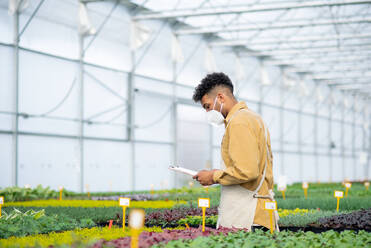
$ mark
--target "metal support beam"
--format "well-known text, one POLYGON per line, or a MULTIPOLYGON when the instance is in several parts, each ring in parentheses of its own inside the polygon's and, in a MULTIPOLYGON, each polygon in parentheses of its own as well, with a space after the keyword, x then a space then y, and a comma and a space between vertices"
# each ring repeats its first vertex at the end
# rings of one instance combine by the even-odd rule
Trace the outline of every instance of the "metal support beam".
POLYGON ((131 165, 129 170, 131 190, 134 191, 136 187, 135 176, 136 175, 135 170, 135 118, 134 120, 135 114, 135 82, 134 78, 136 66, 136 56, 135 58, 136 53, 133 49, 131 52, 131 60, 132 66, 131 70, 128 75, 128 91, 127 89, 128 95, 127 97, 128 101, 127 122, 128 126, 127 131, 128 139, 130 143, 131 150, 130 151, 131 165))
POLYGON ((233 40, 217 41, 209 43, 212 46, 248 46, 272 44, 276 45, 279 44, 285 44, 296 43, 307 42, 330 41, 346 40, 355 39, 366 39, 371 38, 371 33, 360 34, 356 34, 352 33, 352 34, 331 35, 313 36, 300 36, 293 38, 291 36, 278 39, 266 39, 261 38, 261 39, 257 38, 256 42, 249 42, 249 39, 233 40))
POLYGON ((211 8, 191 9, 165 11, 154 13, 146 14, 142 14, 135 16, 134 20, 159 19, 177 18, 184 17, 190 17, 201 16, 216 15, 231 14, 250 13, 270 11, 278 11, 290 9, 294 9, 315 8, 323 7, 342 6, 350 5, 369 4, 371 1, 360 0, 356 1, 354 0, 350 0, 336 1, 334 0, 330 2, 310 1, 295 3, 284 3, 264 5, 250 6, 245 5, 229 7, 223 6, 211 8))
POLYGON ((352 113, 352 149, 353 167, 353 176, 352 180, 356 180, 357 159, 356 156, 356 141, 357 137, 356 132, 356 117, 357 111, 355 105, 356 107, 357 96, 355 93, 353 96, 352 113))
POLYGON ((332 142, 332 112, 333 108, 332 107, 333 96, 333 92, 330 88, 330 92, 329 99, 330 97, 330 102, 328 106, 329 110, 328 131, 328 139, 329 137, 328 144, 329 162, 329 169, 330 167, 329 174, 329 182, 332 182, 333 178, 333 165, 332 142))
POLYGON ((345 157, 345 134, 345 109, 343 106, 341 109, 341 138, 340 136, 341 142, 341 148, 342 166, 342 179, 345 180, 346 176, 346 172, 345 168, 346 164, 345 157))
MULTIPOLYGON (((366 171, 366 176, 367 182, 369 179, 369 173, 371 172, 369 172, 371 165, 371 123, 370 125, 371 117, 371 113, 369 110, 368 112, 368 121, 369 135, 368 139, 369 137, 368 152, 368 162, 366 166, 365 173, 366 171)), ((371 104, 370 99, 369 101, 368 99, 369 105, 370 106, 371 104)))
POLYGON ((310 70, 306 69, 297 69, 291 68, 293 69, 288 70, 288 72, 293 73, 312 73, 310 74, 319 73, 323 73, 332 72, 330 73, 337 72, 345 72, 364 71, 369 71, 370 67, 371 66, 364 65, 363 66, 355 67, 354 66, 350 67, 349 66, 343 67, 338 67, 334 66, 327 69, 322 69, 310 68, 310 70))
POLYGON ((359 83, 353 82, 355 83, 348 82, 350 83, 343 83, 333 84, 329 86, 335 86, 337 89, 344 90, 365 89, 370 88, 371 84, 371 82, 367 83, 359 83))
POLYGON ((265 50, 257 51, 249 50, 251 51, 241 50, 240 53, 241 55, 245 54, 248 56, 265 56, 263 57, 271 56, 269 57, 283 55, 285 56, 292 55, 293 57, 299 54, 322 54, 322 55, 326 53, 352 53, 350 52, 359 53, 365 52, 367 53, 371 48, 371 44, 359 47, 355 46, 356 47, 352 47, 346 46, 348 47, 340 46, 342 47, 329 46, 313 47, 309 47, 305 48, 305 47, 294 49, 296 48, 273 50, 265 50))
MULTIPOLYGON (((260 73, 260 80, 258 88, 259 86, 259 97, 258 108, 258 112, 261 116, 262 114, 262 110, 263 94, 263 89, 264 91, 262 83, 263 82, 262 73, 260 73)), ((264 64, 263 60, 259 59, 259 72, 261 72, 262 68, 264 66, 263 62, 264 64)))
MULTIPOLYGON (((317 97, 316 98, 315 105, 314 120, 314 146, 315 164, 315 177, 317 182, 319 182, 319 166, 318 147, 318 128, 319 110, 319 105, 320 103, 317 97)), ((315 82, 317 90, 319 87, 319 86, 318 82, 315 82)))
POLYGON ((31 22, 37 13, 44 2, 46 0, 40 0, 39 4, 37 6, 31 15, 22 29, 18 36, 19 38, 20 40, 20 38, 31 22))
MULTIPOLYGON (((12 152, 12 185, 19 186, 18 175, 18 148, 19 114, 19 12, 17 9, 13 17, 13 33, 14 31, 13 40, 14 45, 13 52, 13 76, 14 90, 13 94, 14 98, 13 107, 15 114, 13 118, 13 128, 12 143, 13 147, 12 152)), ((20 5, 23 3, 19 3, 19 7, 20 5)))
POLYGON ((338 57, 338 58, 354 56, 367 56, 371 55, 371 51, 367 50, 360 50, 356 52, 349 51, 345 50, 346 51, 325 51, 306 53, 300 53, 300 51, 297 52, 299 53, 291 54, 282 54, 274 55, 275 60, 276 59, 283 59, 281 60, 290 59, 304 58, 309 59, 320 59, 324 57, 324 56, 327 58, 338 57))
MULTIPOLYGON (((366 155, 370 156, 370 154, 367 153, 367 147, 366 148, 367 138, 367 134, 366 125, 365 125, 367 122, 367 113, 366 115, 367 106, 365 103, 365 101, 367 100, 363 99, 363 103, 364 105, 362 111, 362 116, 363 124, 362 131, 363 135, 362 140, 362 152, 364 152, 368 154, 366 155)), ((363 169, 364 175, 363 181, 368 179, 367 172, 367 162, 366 160, 366 164, 362 165, 364 166, 364 171, 363 169)))
POLYGON ((341 63, 346 62, 366 62, 370 60, 371 60, 371 56, 362 57, 364 56, 351 56, 353 57, 337 58, 333 58, 313 59, 296 59, 292 60, 272 61, 273 60, 269 61, 266 62, 270 65, 294 65, 309 64, 313 64, 332 63, 336 63, 334 64, 341 62, 341 63))
POLYGON ((80 97, 79 102, 79 111, 80 121, 79 126, 80 124, 79 137, 79 154, 80 158, 79 162, 80 184, 80 192, 84 192, 84 137, 84 124, 85 126, 84 119, 84 66, 83 62, 84 58, 84 36, 80 34, 79 37, 79 58, 78 69, 79 87, 80 85, 79 94, 80 97))
MULTIPOLYGON (((343 77, 317 77, 313 77, 314 80, 321 81, 329 81, 342 80, 344 81, 345 79, 350 80, 356 80, 361 79, 359 80, 367 79, 371 79, 371 76, 366 76, 368 75, 362 76, 348 76, 344 75, 343 77)), ((335 85, 337 84, 333 84, 331 85, 335 85)))
MULTIPOLYGON (((280 69, 281 77, 279 91, 280 89, 279 95, 280 93, 280 105, 279 109, 280 113, 280 150, 283 151, 284 149, 284 138, 283 140, 284 134, 284 104, 285 100, 284 89, 284 78, 283 80, 284 72, 282 66, 280 69)), ((285 166, 284 161, 285 163, 284 154, 285 153, 281 153, 280 155, 281 165, 281 169, 280 171, 281 175, 285 175, 286 171, 285 170, 285 166)))
POLYGON ((273 24, 269 23, 264 23, 252 24, 248 23, 225 27, 223 26, 209 26, 198 28, 194 28, 180 29, 175 33, 178 35, 194 35, 198 34, 219 33, 235 32, 248 31, 263 31, 275 29, 287 29, 309 27, 339 25, 348 24, 371 23, 371 18, 349 18, 345 19, 331 20, 333 19, 315 21, 311 20, 307 21, 300 21, 294 22, 294 21, 278 23, 273 24))
MULTIPOLYGON (((302 145, 302 117, 303 101, 303 97, 298 96, 300 97, 298 97, 299 106, 297 115, 298 119, 297 136, 297 143, 298 147, 297 147, 299 159, 299 172, 300 180, 304 181, 304 171, 303 173, 304 166, 303 162, 302 145)), ((302 79, 303 75, 300 75, 302 81, 302 79)))
MULTIPOLYGON (((324 79, 343 78, 360 78, 358 79, 367 78, 371 78, 371 71, 357 71, 345 73, 343 72, 331 72, 333 71, 326 73, 322 74, 318 73, 314 73, 314 79, 320 79, 318 80, 324 79)), ((371 61, 371 56, 370 59, 371 61)))
MULTIPOLYGON (((172 110, 172 125, 173 147, 173 165, 176 166, 178 165, 178 125, 177 104, 177 96, 176 98, 177 92, 176 82, 177 76, 177 62, 173 61, 172 74, 173 72, 173 81, 174 83, 172 89, 173 89, 172 110)), ((173 173, 173 187, 176 188, 178 187, 178 180, 177 173, 173 173)))

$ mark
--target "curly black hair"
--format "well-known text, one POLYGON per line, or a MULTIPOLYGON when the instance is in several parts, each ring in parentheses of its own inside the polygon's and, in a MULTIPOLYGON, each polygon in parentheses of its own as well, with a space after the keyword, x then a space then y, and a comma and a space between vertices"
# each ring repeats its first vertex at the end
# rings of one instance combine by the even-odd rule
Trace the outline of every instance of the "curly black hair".
POLYGON ((216 72, 214 73, 209 74, 204 78, 202 79, 200 84, 196 87, 193 95, 193 99, 195 102, 199 102, 205 94, 209 93, 212 90, 217 86, 223 86, 228 88, 231 92, 233 95, 233 85, 229 77, 225 74, 221 72, 217 73, 216 72))

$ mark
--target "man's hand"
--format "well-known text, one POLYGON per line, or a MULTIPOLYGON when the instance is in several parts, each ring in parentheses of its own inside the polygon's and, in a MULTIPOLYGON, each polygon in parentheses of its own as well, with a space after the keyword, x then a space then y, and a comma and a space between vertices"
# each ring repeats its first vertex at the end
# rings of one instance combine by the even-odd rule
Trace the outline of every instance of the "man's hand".
POLYGON ((217 170, 201 170, 203 171, 199 171, 198 174, 193 177, 193 179, 196 179, 200 184, 204 186, 208 186, 214 184, 213 178, 214 172, 217 170))

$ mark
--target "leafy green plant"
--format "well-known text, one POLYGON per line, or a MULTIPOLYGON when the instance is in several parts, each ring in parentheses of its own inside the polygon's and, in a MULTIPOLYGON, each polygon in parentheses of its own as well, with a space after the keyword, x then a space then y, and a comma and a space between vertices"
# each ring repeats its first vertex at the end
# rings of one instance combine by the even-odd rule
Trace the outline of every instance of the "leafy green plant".
MULTIPOLYGON (((5 188, 0 190, 0 196, 3 196, 6 202, 23 201, 34 200, 43 199, 58 198, 59 196, 59 191, 56 191, 49 188, 51 187, 45 187, 45 188, 40 185, 36 186, 38 187, 32 188, 10 187, 5 188)), ((65 196, 73 195, 75 193, 65 190, 64 189, 62 195, 65 196)))
POLYGON ((371 233, 364 231, 360 231, 357 233, 353 231, 345 231, 340 233, 333 231, 329 231, 317 234, 312 232, 298 232, 284 231, 271 235, 270 232, 264 232, 260 230, 253 232, 249 232, 241 231, 233 233, 229 233, 227 236, 219 235, 204 237, 198 237, 194 239, 182 239, 156 244, 151 248, 181 248, 192 247, 196 248, 223 247, 303 247, 321 247, 325 248, 330 247, 366 247, 370 245, 371 233))
MULTIPOLYGON (((130 235, 131 232, 129 228, 126 228, 124 232, 121 227, 117 227, 113 226, 110 230, 108 227, 96 227, 90 228, 76 229, 71 231, 59 232, 51 232, 46 234, 42 234, 32 235, 21 237, 11 237, 7 239, 0 239, 0 248, 7 248, 40 247, 61 247, 65 248, 70 247, 92 247, 93 243, 99 240, 103 239, 107 241, 122 238, 130 235)), ((159 227, 152 227, 150 228, 144 228, 143 231, 148 232, 155 233, 162 232, 166 229, 162 229, 159 227)), ((169 229, 171 230, 185 230, 184 226, 179 228, 169 229)))
MULTIPOLYGON (((339 212, 333 211, 310 211, 306 213, 293 214, 285 215, 282 217, 280 217, 279 224, 282 227, 290 227, 294 226, 299 227, 304 227, 310 224, 314 223, 318 223, 321 218, 334 216, 337 215, 346 214, 350 212, 348 211, 339 212)), ((202 216, 188 216, 177 221, 178 225, 183 225, 187 224, 190 226, 196 227, 202 224, 202 216)), ((205 225, 212 227, 216 227, 218 215, 212 216, 206 216, 205 221, 205 225)))
POLYGON ((32 234, 47 233, 52 231, 56 231, 71 230, 76 228, 85 227, 91 227, 96 224, 90 219, 82 219, 79 221, 75 220, 64 215, 60 215, 48 216, 45 214, 45 210, 33 211, 35 210, 29 210, 24 213, 17 209, 15 209, 10 212, 3 211, 3 215, 0 219, 0 238, 8 238, 12 236, 23 236, 32 234))
MULTIPOLYGON (((288 209, 302 208, 307 209, 316 209, 318 208, 322 210, 336 210, 337 200, 332 196, 328 197, 324 197, 312 198, 304 199, 306 198, 286 198, 285 200, 281 199, 276 199, 279 208, 288 209)), ((353 210, 358 210, 362 208, 366 209, 371 208, 371 202, 369 197, 349 197, 340 199, 340 210, 344 211, 353 210)))
MULTIPOLYGON (((179 226, 180 225, 184 225, 187 224, 190 226, 198 226, 202 224, 202 216, 188 216, 185 218, 183 218, 178 221, 179 226)), ((207 216, 205 219, 205 225, 208 226, 215 227, 217 222, 218 216, 214 215, 215 216, 207 216)))

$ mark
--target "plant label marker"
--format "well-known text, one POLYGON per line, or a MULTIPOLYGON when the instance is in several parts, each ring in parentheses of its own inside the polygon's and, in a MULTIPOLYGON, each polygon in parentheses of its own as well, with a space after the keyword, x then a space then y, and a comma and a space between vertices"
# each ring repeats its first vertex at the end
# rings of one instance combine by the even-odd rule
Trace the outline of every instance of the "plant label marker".
POLYGON ((1 208, 4 203, 4 197, 0 197, 0 218, 1 216, 1 208))
POLYGON ((198 198, 198 207, 202 208, 202 232, 206 231, 205 230, 205 216, 206 208, 210 208, 210 199, 208 198, 198 198))
POLYGON ((129 216, 129 225, 131 229, 131 248, 138 248, 138 238, 140 234, 140 230, 143 228, 144 224, 145 214, 144 210, 140 209, 135 209, 133 210, 132 210, 129 216))
POLYGON ((270 231, 272 235, 273 233, 273 213, 276 209, 277 211, 277 205, 276 201, 265 201, 264 209, 268 211, 270 216, 270 231))
POLYGON ((307 182, 303 182, 302 185, 302 187, 304 191, 305 198, 307 198, 307 191, 309 187, 308 183, 307 182))
POLYGON ((337 198, 337 213, 339 210, 339 204, 340 198, 344 198, 343 197, 344 192, 342 191, 335 191, 334 193, 334 197, 337 198))
POLYGON ((367 191, 368 191, 370 183, 369 182, 365 182, 364 185, 367 191))
POLYGON ((126 212, 126 208, 130 206, 130 198, 120 197, 119 200, 119 204, 123 209, 123 222, 122 220, 123 224, 122 225, 123 231, 125 231, 125 224, 126 212))
POLYGON ((60 186, 59 189, 59 200, 61 201, 62 200, 62 196, 63 190, 64 189, 63 186, 60 186))
POLYGON ((345 197, 349 196, 348 195, 348 192, 352 185, 351 183, 345 183, 346 190, 345 193, 345 197))

